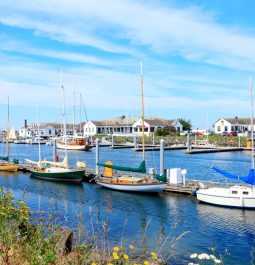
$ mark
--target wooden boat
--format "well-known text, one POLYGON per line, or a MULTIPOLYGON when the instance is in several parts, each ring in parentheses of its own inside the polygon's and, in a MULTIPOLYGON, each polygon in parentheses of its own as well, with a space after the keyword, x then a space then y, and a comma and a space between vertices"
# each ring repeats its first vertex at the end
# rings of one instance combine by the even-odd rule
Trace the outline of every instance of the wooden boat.
POLYGON ((167 184, 164 183, 159 180, 162 176, 158 176, 158 178, 152 175, 150 176, 146 175, 145 156, 145 150, 144 145, 145 147, 144 134, 144 110, 143 87, 142 63, 141 61, 141 83, 142 105, 142 136, 143 156, 143 160, 139 167, 135 168, 113 165, 111 161, 106 162, 105 164, 99 162, 98 165, 104 167, 104 175, 98 176, 97 183, 103 187, 116 190, 123 191, 144 193, 145 192, 159 192, 166 188, 167 184), (127 172, 140 173, 135 175, 128 175, 114 174, 113 170, 117 170, 127 172))
POLYGON ((6 156, 1 156, 0 159, 1 160, 0 165, 0 171, 8 171, 6 172, 13 171, 17 171, 19 168, 20 167, 16 164, 13 163, 16 162, 18 163, 18 161, 14 159, 14 162, 11 162, 9 158, 9 95, 8 97, 8 120, 6 142, 6 156))
POLYGON ((58 142, 57 143, 57 148, 59 149, 63 149, 72 150, 89 151, 92 147, 88 141, 85 137, 75 136, 73 137, 67 137, 66 140, 63 138, 58 142), (66 144, 64 143, 66 142, 66 144))
POLYGON ((251 168, 247 176, 241 176, 235 175, 215 167, 213 167, 214 170, 228 178, 239 179, 250 185, 236 185, 216 187, 209 187, 203 184, 201 184, 199 189, 196 193, 198 200, 204 202, 211 204, 228 207, 247 208, 255 208, 255 191, 254 156, 254 143, 253 138, 254 140, 253 113, 253 105, 252 82, 252 78, 250 78, 250 83, 251 105, 251 141, 252 145, 251 150, 252 150, 251 155, 251 168))
MULTIPOLYGON (((65 157, 62 163, 59 162, 41 161, 40 152, 40 141, 39 144, 39 161, 34 163, 36 163, 36 168, 33 170, 31 170, 31 175, 36 178, 54 181, 76 182, 80 182, 83 180, 86 168, 82 166, 83 167, 77 168, 70 168, 68 165, 68 161, 67 150, 66 139, 65 142, 65 157)), ((61 75, 61 84, 63 99, 63 103, 64 133, 64 138, 66 134, 66 122, 65 105, 64 88, 62 84, 62 72, 61 75)), ((38 132, 39 130, 39 122, 38 124, 38 132)), ((30 161, 28 162, 32 162, 34 161, 30 161)))

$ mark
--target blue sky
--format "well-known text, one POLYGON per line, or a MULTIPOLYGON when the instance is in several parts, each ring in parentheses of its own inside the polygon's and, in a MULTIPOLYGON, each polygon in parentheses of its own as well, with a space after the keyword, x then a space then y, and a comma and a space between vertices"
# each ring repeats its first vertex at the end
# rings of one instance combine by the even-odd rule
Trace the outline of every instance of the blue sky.
MULTIPOLYGON (((61 122, 61 107, 60 68, 63 68, 63 82, 66 93, 66 107, 69 114, 68 121, 72 122, 73 91, 75 86, 77 107, 77 121, 79 121, 79 93, 84 99, 88 119, 103 119, 123 115, 139 116, 141 112, 139 69, 141 58, 143 62, 145 97, 145 115, 172 119, 177 118, 190 119, 194 128, 205 128, 208 120, 209 126, 220 117, 249 117, 249 75, 254 74, 255 64, 255 21, 254 17, 255 3, 251 0, 233 0, 228 2, 221 0, 161 0, 156 1, 112 0, 105 1, 95 0, 91 1, 43 0, 9 1, 0 1, 0 107, 1 113, 0 128, 5 128, 7 119, 7 95, 10 94, 11 124, 18 129, 26 118, 30 122, 37 122, 36 108, 38 107, 41 122, 52 121, 61 122)), ((82 120, 86 119, 82 110, 82 120)))

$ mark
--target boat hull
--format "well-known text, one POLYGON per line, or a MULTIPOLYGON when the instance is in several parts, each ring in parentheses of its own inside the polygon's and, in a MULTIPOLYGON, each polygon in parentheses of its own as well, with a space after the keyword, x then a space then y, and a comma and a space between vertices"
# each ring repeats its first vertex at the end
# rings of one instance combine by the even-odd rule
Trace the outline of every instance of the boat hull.
POLYGON ((43 179, 53 181, 72 182, 80 182, 83 180, 85 172, 85 170, 77 170, 66 172, 53 172, 55 173, 49 172, 47 172, 36 170, 32 171, 31 170, 31 175, 36 178, 41 179, 43 179))
MULTIPOLYGON (((93 146, 87 145, 68 145, 67 143, 66 149, 69 150, 74 150, 85 151, 89 151, 92 147, 93 146)), ((65 144, 57 143, 57 148, 60 149, 65 149, 65 144)))
POLYGON ((166 188, 167 184, 162 183, 148 184, 120 184, 110 183, 106 183, 102 181, 97 181, 97 183, 103 187, 110 189, 122 191, 133 192, 137 192, 148 193, 153 192, 157 193, 162 191, 162 190, 166 188))
POLYGON ((216 188, 200 189, 196 192, 197 198, 199 201, 219 206, 227 207, 242 208, 246 208, 255 209, 255 193, 254 189, 249 187, 250 188, 244 188, 241 190, 236 193, 238 194, 233 195, 232 192, 233 188, 216 188), (243 195, 243 192, 249 192, 247 195, 243 195))
POLYGON ((0 171, 4 171, 15 172, 19 169, 19 166, 17 165, 0 165, 0 171))

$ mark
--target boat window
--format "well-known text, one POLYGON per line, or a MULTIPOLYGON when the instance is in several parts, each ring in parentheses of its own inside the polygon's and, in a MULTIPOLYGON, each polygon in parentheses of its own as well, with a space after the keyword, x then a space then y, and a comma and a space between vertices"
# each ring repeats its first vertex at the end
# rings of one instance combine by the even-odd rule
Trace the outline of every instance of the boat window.
POLYGON ((244 191, 243 190, 243 195, 248 195, 249 193, 250 192, 244 191))
POLYGON ((237 194, 239 192, 235 191, 232 191, 232 194, 237 194))

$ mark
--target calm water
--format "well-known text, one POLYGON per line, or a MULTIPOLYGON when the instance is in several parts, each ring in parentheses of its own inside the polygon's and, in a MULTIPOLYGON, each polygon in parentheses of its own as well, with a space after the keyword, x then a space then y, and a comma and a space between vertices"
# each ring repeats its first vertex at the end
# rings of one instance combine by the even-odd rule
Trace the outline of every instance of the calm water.
MULTIPOLYGON (((13 192, 17 199, 26 199, 31 209, 35 212, 59 212, 57 222, 75 229, 80 218, 84 219, 85 229, 91 233, 91 217, 95 228, 100 230, 102 222, 106 222, 110 229, 109 238, 112 245, 120 245, 121 237, 124 232, 123 241, 126 245, 135 243, 139 246, 145 245, 151 250, 155 250, 160 238, 168 238, 163 247, 161 252, 164 258, 175 264, 185 264, 184 259, 188 263, 190 254, 196 252, 208 252, 208 247, 218 247, 218 252, 223 252, 226 248, 231 255, 225 258, 225 264, 250 264, 250 253, 255 244, 255 211, 223 208, 208 205, 197 202, 196 197, 170 194, 150 195, 141 195, 108 190, 102 188, 95 184, 85 183, 72 185, 60 183, 54 183, 30 178, 29 174, 2 174, 0 178, 0 185, 13 192), (172 251, 170 241, 185 231, 189 231, 177 244, 172 251)), ((249 171, 250 163, 249 155, 244 152, 222 153, 194 155, 187 156, 181 151, 165 151, 165 168, 182 167, 188 170, 187 178, 193 179, 210 180, 226 182, 226 180, 210 169, 213 164, 237 174, 244 174, 249 171)), ((113 150, 109 148, 100 148, 100 160, 105 161, 110 159, 116 163, 133 166, 138 165, 141 160, 141 153, 136 153, 131 150, 113 150)), ((10 145, 12 157, 22 159, 38 159, 38 146, 18 145, 10 145)), ((71 163, 78 161, 86 161, 89 167, 95 167, 95 149, 90 152, 68 152, 71 163)), ((159 152, 147 153, 147 166, 157 168, 159 164, 159 152)), ((42 146, 42 158, 52 158, 52 147, 42 146)), ((0 145, 0 153, 4 155, 5 149, 4 145, 0 145)), ((59 152, 60 157, 63 157, 63 152, 59 152)))

